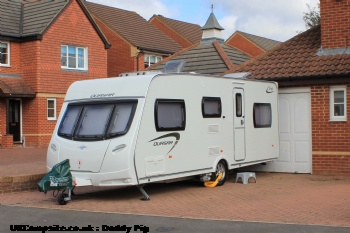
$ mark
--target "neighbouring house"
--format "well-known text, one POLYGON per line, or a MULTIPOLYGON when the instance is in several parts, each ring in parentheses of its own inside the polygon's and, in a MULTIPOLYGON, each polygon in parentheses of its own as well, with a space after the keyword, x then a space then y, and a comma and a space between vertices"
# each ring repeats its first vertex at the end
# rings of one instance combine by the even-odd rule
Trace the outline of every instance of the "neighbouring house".
POLYGON ((350 114, 350 25, 349 20, 350 0, 320 0, 321 25, 308 30, 283 43, 266 53, 230 70, 229 72, 250 72, 249 78, 278 81, 279 85, 280 139, 280 157, 274 163, 258 168, 263 170, 283 172, 346 175, 350 175, 350 123, 348 118, 350 114))
POLYGON ((150 18, 149 22, 175 41, 183 47, 181 48, 186 48, 197 43, 201 41, 202 35, 202 33, 201 26, 199 25, 185 22, 164 17, 165 16, 159 15, 154 15, 150 18))
POLYGON ((227 39, 225 43, 253 57, 266 53, 269 50, 279 45, 281 42, 266 38, 254 35, 240 31, 237 31, 227 39))
POLYGON ((16 1, 0 0, 1 7, 0 34, 0 142, 2 148, 8 148, 13 146, 13 142, 22 143, 28 146, 47 146, 50 139, 67 90, 70 84, 78 80, 89 79, 107 76, 107 49, 110 45, 105 37, 85 7, 80 0, 70 0, 16 1))
MULTIPOLYGON (((202 33, 202 28, 198 25, 172 19, 165 17, 161 15, 154 15, 149 21, 155 26, 161 30, 167 35, 177 42, 184 48, 192 46, 201 41, 203 32, 202 33)), ((240 51, 252 57, 258 56, 275 47, 281 43, 281 42, 247 33, 239 31, 237 31, 232 35, 225 41, 225 45, 228 45, 235 48, 240 51)))
POLYGON ((252 58, 250 56, 232 47, 225 44, 221 32, 223 29, 218 22, 214 14, 211 13, 205 25, 201 28, 202 32, 202 36, 201 41, 191 46, 180 51, 149 68, 151 70, 161 70, 166 62, 173 60, 184 60, 186 63, 183 72, 193 72, 205 74, 219 75, 252 58))
POLYGON ((108 39, 112 46, 108 51, 108 77, 115 77, 124 72, 141 71, 182 49, 180 45, 135 12, 120 9, 90 2, 84 0, 84 3, 108 39))

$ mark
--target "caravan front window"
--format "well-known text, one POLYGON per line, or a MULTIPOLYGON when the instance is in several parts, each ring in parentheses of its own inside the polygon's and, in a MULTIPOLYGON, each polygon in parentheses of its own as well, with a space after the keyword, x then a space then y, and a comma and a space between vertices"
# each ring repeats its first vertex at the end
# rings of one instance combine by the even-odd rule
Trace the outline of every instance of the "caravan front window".
POLYGON ((67 110, 64 116, 59 129, 59 135, 63 137, 72 137, 76 123, 79 117, 80 111, 81 113, 82 106, 76 106, 72 105, 74 106, 68 106, 67 110))
POLYGON ((109 119, 114 106, 110 104, 107 104, 103 105, 91 105, 85 106, 80 119, 79 126, 76 133, 76 137, 80 139, 83 138, 103 138, 108 122, 109 119))
POLYGON ((117 101, 119 102, 73 104, 68 105, 67 109, 62 119, 61 124, 58 130, 58 135, 65 138, 82 141, 87 140, 101 140, 110 138, 125 134, 126 134, 130 126, 136 107, 137 101, 131 101, 123 102, 117 101))

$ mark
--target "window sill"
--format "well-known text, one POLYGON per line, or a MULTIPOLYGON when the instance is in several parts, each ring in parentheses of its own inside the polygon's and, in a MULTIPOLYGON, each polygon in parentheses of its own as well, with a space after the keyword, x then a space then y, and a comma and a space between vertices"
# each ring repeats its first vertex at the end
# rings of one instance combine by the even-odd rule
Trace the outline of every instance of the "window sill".
POLYGON ((342 118, 340 119, 330 119, 329 122, 347 122, 347 118, 342 118))
POLYGON ((66 68, 62 68, 61 67, 62 71, 69 72, 75 72, 86 73, 89 71, 86 69, 72 69, 66 68))
POLYGON ((0 64, 0 67, 12 68, 11 67, 10 65, 6 65, 0 64))

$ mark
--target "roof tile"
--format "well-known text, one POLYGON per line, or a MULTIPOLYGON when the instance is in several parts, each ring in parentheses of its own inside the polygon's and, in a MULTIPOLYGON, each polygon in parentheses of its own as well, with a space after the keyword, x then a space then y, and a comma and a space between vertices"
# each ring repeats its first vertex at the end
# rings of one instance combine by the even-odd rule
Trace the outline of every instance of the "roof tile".
POLYGON ((156 15, 152 17, 155 17, 182 36, 193 43, 195 43, 200 42, 202 35, 202 31, 200 25, 194 24, 189 23, 172 19, 164 17, 165 16, 160 15, 156 15))
POLYGON ((84 3, 92 14, 97 18, 107 25, 115 32, 121 36, 125 39, 130 43, 135 46, 145 50, 155 50, 160 51, 166 53, 173 53, 177 51, 181 50, 182 47, 177 43, 167 36, 157 28, 150 23, 135 12, 120 9, 112 7, 94 3, 88 2, 84 2, 84 3))
POLYGON ((238 67, 232 69, 226 73, 235 72, 251 72, 250 78, 263 79, 267 78, 272 79, 297 78, 314 77, 329 75, 350 75, 350 54, 327 55, 319 56, 318 57, 317 52, 321 47, 321 29, 319 25, 303 33, 296 36, 264 54, 252 59, 238 67))

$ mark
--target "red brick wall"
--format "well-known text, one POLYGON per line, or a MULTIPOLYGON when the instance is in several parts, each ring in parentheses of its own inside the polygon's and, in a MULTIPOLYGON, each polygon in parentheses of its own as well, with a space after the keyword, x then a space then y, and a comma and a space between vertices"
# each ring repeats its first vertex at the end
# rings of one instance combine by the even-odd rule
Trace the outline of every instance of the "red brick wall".
POLYGON ((340 48, 350 46, 350 0, 320 0, 321 25, 322 47, 325 48, 340 48))
MULTIPOLYGON (((328 85, 311 86, 311 104, 312 126, 312 140, 313 162, 312 160, 314 174, 333 174, 350 175, 350 121, 340 122, 330 122, 329 88, 330 89, 328 85)), ((350 87, 348 84, 347 89, 347 117, 350 117, 350 87)))
POLYGON ((21 44, 16 42, 10 42, 10 67, 2 66, 0 66, 0 73, 11 74, 19 74, 21 73, 20 60, 21 44))
POLYGON ((76 1, 72 1, 71 3, 47 31, 44 35, 43 39, 39 42, 38 57, 39 68, 38 75, 38 83, 35 91, 48 93, 65 93, 71 83, 78 80, 91 79, 107 76, 107 54, 102 40, 76 1), (68 45, 79 46, 88 48, 88 71, 67 71, 61 69, 60 57, 62 44, 68 45))
POLYGON ((238 49, 238 50, 242 51, 247 54, 253 57, 255 57, 261 54, 265 53, 265 51, 253 43, 246 39, 246 38, 239 34, 235 34, 225 42, 226 44, 238 49))
POLYGON ((176 32, 168 27, 163 23, 156 17, 153 17, 150 23, 156 27, 179 44, 184 48, 186 48, 192 45, 192 43, 191 42, 187 40, 176 32))
POLYGON ((6 134, 6 123, 7 125, 6 116, 6 99, 0 99, 0 144, 1 142, 1 136, 6 134))
MULTIPOLYGON (((72 1, 71 3, 45 33, 41 41, 26 42, 22 44, 22 57, 21 61, 23 74, 22 75, 29 84, 33 90, 39 94, 43 92, 45 97, 38 97, 34 99, 27 99, 23 101, 23 120, 22 124, 23 130, 23 135, 26 136, 26 146, 42 146, 48 144, 57 121, 51 121, 47 120, 47 99, 58 94, 65 94, 68 88, 74 81, 98 78, 107 77, 107 52, 104 47, 104 43, 76 1, 72 1), (66 70, 62 70, 60 60, 61 44, 79 46, 88 48, 88 71, 66 70)), ((62 105, 63 98, 56 98, 57 118, 62 105)))
MULTIPOLYGON (((45 146, 48 144, 57 121, 51 121, 47 120, 47 98, 56 97, 56 107, 58 116, 63 102, 63 98, 68 88, 74 81, 81 80, 107 77, 107 51, 102 40, 94 28, 77 2, 73 0, 70 4, 58 17, 44 34, 42 40, 31 41, 19 43, 11 42, 11 68, 1 69, 0 72, 10 74, 20 74, 26 82, 37 95, 35 99, 22 98, 22 133, 26 138, 26 146, 45 146), (61 70, 61 44, 68 45, 79 46, 88 48, 88 71, 66 70, 61 70)), ((6 128, 2 125, 6 124, 6 119, 3 115, 6 111, 3 106, 3 100, 0 103, 0 120, 5 123, 0 122, 0 134, 6 134, 6 128)))
POLYGON ((139 67, 137 67, 137 63, 136 54, 132 54, 131 50, 133 46, 117 34, 108 28, 104 23, 97 19, 96 21, 103 32, 108 39, 112 46, 107 50, 108 58, 108 77, 118 77, 120 73, 129 72, 140 70, 143 70, 143 60, 139 63, 139 67))
MULTIPOLYGON (((29 42, 25 42, 21 43, 20 50, 20 66, 21 68, 20 73, 23 78, 25 81, 30 87, 34 92, 38 92, 38 85, 39 75, 38 70, 40 69, 39 64, 40 45, 40 41, 31 41, 29 42)), ((13 56, 11 56, 11 59, 18 59, 13 56)))

